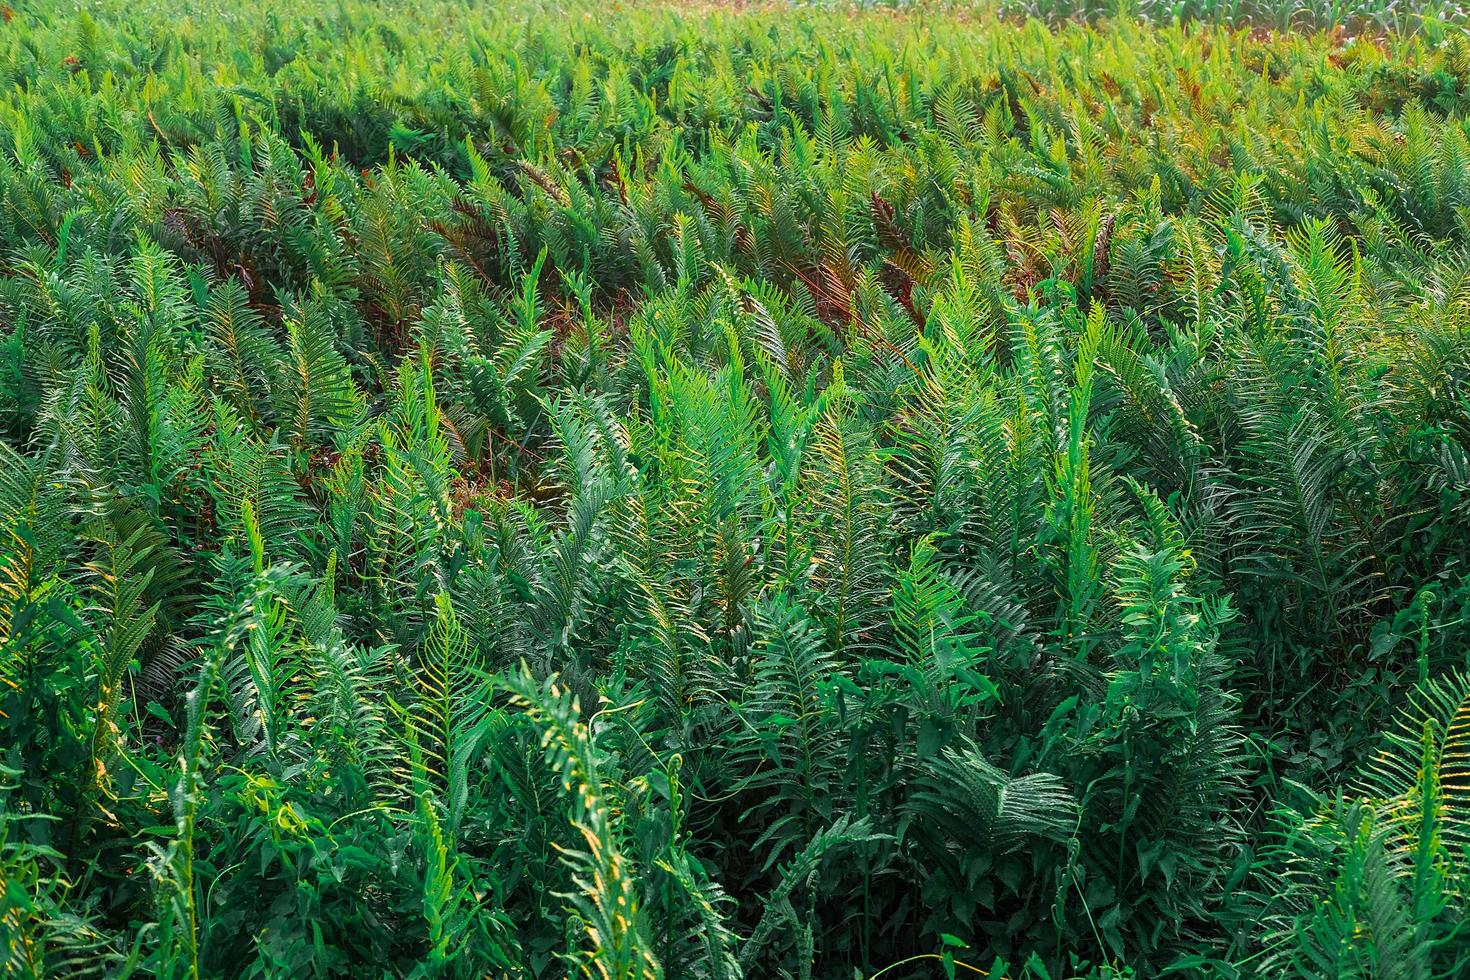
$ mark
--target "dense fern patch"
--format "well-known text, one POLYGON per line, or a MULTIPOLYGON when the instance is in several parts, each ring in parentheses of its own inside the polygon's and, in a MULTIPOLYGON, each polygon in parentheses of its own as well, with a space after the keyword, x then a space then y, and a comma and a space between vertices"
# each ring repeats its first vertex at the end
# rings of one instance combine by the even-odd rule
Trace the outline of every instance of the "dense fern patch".
POLYGON ((1470 42, 1430 17, 1377 36, 1111 21, 1096 26, 823 8, 387 3, 53 4, 0 7, 0 954, 6 975, 658 977, 1460 977, 1470 968, 1470 203, 1470 42))

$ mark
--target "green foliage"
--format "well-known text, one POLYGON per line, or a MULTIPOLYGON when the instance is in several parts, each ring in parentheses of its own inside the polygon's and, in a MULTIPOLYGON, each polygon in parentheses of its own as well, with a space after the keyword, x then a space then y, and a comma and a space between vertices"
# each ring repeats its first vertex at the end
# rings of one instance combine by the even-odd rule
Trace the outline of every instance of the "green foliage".
POLYGON ((20 976, 791 977, 1458 977, 1470 970, 1470 580, 1470 49, 1449 5, 1041 4, 872 11, 853 6, 376 3, 175 5, 37 0, 0 7, 0 789, 0 974, 20 976))

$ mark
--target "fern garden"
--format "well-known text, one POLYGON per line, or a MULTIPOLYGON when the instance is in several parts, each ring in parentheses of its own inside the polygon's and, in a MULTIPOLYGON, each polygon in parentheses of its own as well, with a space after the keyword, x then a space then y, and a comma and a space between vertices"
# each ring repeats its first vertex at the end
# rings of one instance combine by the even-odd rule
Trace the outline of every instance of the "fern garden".
POLYGON ((1453 10, 1187 6, 1122 9, 541 3, 8 0, 0 28, 0 975, 22 977, 956 978, 1470 977, 1470 43, 1453 10))

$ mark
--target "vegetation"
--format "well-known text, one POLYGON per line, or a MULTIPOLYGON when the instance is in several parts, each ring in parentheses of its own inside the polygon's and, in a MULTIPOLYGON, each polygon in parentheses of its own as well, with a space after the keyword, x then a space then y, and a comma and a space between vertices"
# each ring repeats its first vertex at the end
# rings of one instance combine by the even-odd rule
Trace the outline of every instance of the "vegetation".
POLYGON ((1285 33, 1191 21, 1054 26, 975 13, 367 2, 84 3, 12 2, 0 19, 0 896, 0 971, 12 976, 825 977, 1455 977, 1470 962, 1470 39, 1436 18, 1392 14, 1393 33, 1285 33))

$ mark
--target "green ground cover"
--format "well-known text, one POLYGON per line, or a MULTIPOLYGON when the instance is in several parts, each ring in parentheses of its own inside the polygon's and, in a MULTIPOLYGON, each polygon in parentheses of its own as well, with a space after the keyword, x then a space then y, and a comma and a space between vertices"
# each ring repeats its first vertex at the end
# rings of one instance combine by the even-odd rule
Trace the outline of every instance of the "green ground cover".
POLYGON ((558 977, 1446 977, 1470 971, 1470 128, 1470 44, 1450 8, 1135 8, 1128 11, 595 4, 311 3, 13 3, 0 10, 0 966, 7 975, 558 977))

